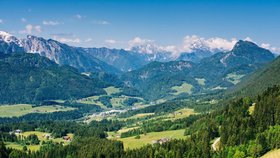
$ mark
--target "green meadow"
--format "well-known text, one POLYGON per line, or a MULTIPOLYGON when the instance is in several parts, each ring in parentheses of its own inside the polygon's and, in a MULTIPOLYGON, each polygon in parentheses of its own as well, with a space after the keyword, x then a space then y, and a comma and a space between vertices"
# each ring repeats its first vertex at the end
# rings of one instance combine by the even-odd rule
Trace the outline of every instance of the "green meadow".
POLYGON ((1 105, 0 108, 0 117, 17 117, 25 115, 31 113, 49 113, 61 111, 65 111, 74 110, 74 108, 69 107, 65 107, 57 105, 45 106, 32 107, 32 105, 28 104, 15 104, 13 105, 1 105))

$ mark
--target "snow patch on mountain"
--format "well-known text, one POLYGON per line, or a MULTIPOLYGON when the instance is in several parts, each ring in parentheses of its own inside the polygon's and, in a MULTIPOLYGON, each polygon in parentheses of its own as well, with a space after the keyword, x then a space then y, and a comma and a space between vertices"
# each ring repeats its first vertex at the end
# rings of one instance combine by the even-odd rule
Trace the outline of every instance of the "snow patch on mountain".
POLYGON ((19 45, 21 48, 22 46, 22 41, 17 38, 14 36, 6 32, 2 31, 0 31, 0 41, 3 41, 7 43, 13 43, 19 45))
POLYGON ((217 37, 211 38, 205 39, 207 38, 196 36, 198 35, 194 35, 190 36, 186 36, 183 41, 183 50, 186 52, 192 52, 195 50, 207 50, 212 52, 225 51, 230 51, 237 42, 238 40, 234 38, 230 40, 225 39, 217 37))
MULTIPOLYGON (((207 53, 211 53, 211 54, 223 51, 230 51, 236 43, 237 39, 234 38, 230 40, 225 39, 217 37, 211 38, 205 39, 207 38, 196 36, 198 35, 194 35, 190 36, 185 36, 181 45, 177 46, 173 45, 161 46, 156 44, 155 40, 145 39, 143 39, 139 37, 137 37, 133 39, 128 42, 129 46, 128 50, 145 54, 160 54, 165 57, 169 59, 169 58, 175 60, 180 57, 181 54, 186 53, 200 52, 207 53)), ((151 58, 151 60, 155 60, 153 59, 151 58)))

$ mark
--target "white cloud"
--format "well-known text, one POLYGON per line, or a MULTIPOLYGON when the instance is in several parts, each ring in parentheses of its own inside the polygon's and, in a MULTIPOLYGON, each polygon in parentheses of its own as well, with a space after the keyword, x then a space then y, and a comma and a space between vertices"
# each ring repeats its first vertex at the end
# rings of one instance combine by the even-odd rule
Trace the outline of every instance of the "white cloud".
POLYGON ((99 21, 93 21, 94 24, 103 25, 107 25, 111 24, 107 21, 103 20, 99 21))
POLYGON ((148 39, 142 39, 139 37, 135 37, 135 38, 129 41, 128 42, 129 46, 131 47, 140 46, 138 45, 152 44, 156 41, 148 39))
POLYGON ((81 40, 78 38, 69 38, 65 37, 53 36, 53 39, 63 43, 81 43, 81 40))
POLYGON ((263 48, 267 49, 274 53, 279 54, 280 54, 280 48, 274 47, 267 43, 262 43, 260 46, 263 48))
POLYGON ((26 25, 24 30, 20 30, 19 33, 20 34, 28 34, 37 33, 41 33, 41 26, 39 25, 34 26, 30 24, 29 24, 27 25, 26 25))
POLYGON ((163 49, 168 52, 177 53, 179 51, 177 46, 173 45, 169 45, 163 48, 163 49))
POLYGON ((247 41, 256 43, 249 37, 246 37, 244 40, 247 41))
POLYGON ((117 42, 118 41, 111 39, 107 39, 109 40, 105 40, 105 43, 110 44, 116 44, 117 42))
POLYGON ((89 42, 93 40, 92 38, 89 38, 85 39, 85 42, 89 42))
POLYGON ((127 50, 137 51, 137 52, 150 54, 159 53, 164 53, 162 52, 169 53, 175 55, 178 51, 179 53, 178 47, 174 45, 161 46, 157 45, 155 40, 147 39, 143 39, 139 37, 135 37, 135 38, 129 41, 128 42, 129 48, 127 50))
POLYGON ((32 32, 33 26, 30 24, 29 24, 25 26, 25 30, 23 30, 19 31, 19 34, 31 34, 32 32))
POLYGON ((76 17, 74 18, 81 19, 86 17, 80 14, 77 14, 73 16, 76 17))
POLYGON ((4 22, 1 18, 0 20, 0 24, 2 24, 4 22))
POLYGON ((262 48, 269 49, 271 48, 271 45, 267 43, 262 43, 261 46, 262 48))
POLYGON ((37 25, 38 26, 34 26, 35 31, 39 33, 41 33, 41 26, 37 25))
POLYGON ((163 52, 167 52, 171 53, 174 57, 180 55, 180 53, 185 52, 192 52, 196 50, 197 49, 208 50, 213 52, 222 51, 228 51, 232 49, 237 41, 239 41, 237 39, 233 38, 229 40, 217 37, 209 38, 208 39, 195 35, 191 35, 193 36, 184 36, 182 44, 176 45, 171 45, 163 46, 157 45, 155 41, 153 40, 147 39, 143 39, 139 37, 136 37, 128 42, 129 47, 128 50, 139 51, 137 52, 152 54, 152 53, 163 52))
POLYGON ((141 53, 145 53, 152 54, 159 51, 159 47, 156 45, 154 40, 147 39, 143 39, 139 37, 135 37, 135 38, 129 41, 128 42, 129 47, 128 50, 136 51, 141 53))
POLYGON ((24 18, 21 18, 21 22, 23 22, 23 23, 28 21, 24 18))
POLYGON ((220 50, 227 51, 231 50, 237 41, 237 39, 233 38, 230 40, 225 39, 217 37, 205 39, 205 38, 197 36, 198 35, 193 35, 191 36, 185 36, 183 40, 183 46, 181 51, 190 52, 191 52, 196 49, 204 49, 212 51, 220 50))
POLYGON ((78 13, 75 17, 79 19, 81 19, 83 17, 79 14, 78 13))
POLYGON ((42 21, 43 25, 47 25, 52 26, 59 25, 60 23, 56 21, 43 21, 43 23, 42 21))

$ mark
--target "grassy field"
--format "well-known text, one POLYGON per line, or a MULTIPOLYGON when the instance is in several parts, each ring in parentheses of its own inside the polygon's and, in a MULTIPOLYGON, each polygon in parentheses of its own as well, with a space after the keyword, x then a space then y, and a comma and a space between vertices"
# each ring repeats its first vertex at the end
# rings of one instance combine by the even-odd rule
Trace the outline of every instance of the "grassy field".
MULTIPOLYGON (((28 131, 21 134, 21 135, 25 137, 26 137, 32 134, 36 134, 37 135, 39 140, 42 141, 47 141, 47 138, 43 136, 46 135, 50 135, 50 133, 41 132, 37 131, 28 131)), ((23 145, 13 142, 5 142, 5 143, 7 147, 16 149, 21 150, 23 149, 23 145)), ((36 151, 40 149, 40 145, 29 145, 28 144, 27 149, 32 151, 36 151)), ((67 145, 68 143, 69 145, 69 142, 64 140, 61 138, 57 138, 53 139, 51 138, 48 140, 52 140, 51 141, 59 143, 62 142, 67 145)), ((73 134, 69 133, 69 134, 66 135, 73 139, 73 134)))
POLYGON ((252 115, 254 111, 255 107, 255 104, 253 104, 253 105, 249 107, 249 114, 252 115))
MULTIPOLYGON (((99 106, 104 109, 108 108, 102 103, 98 100, 101 97, 105 95, 100 95, 102 96, 93 96, 85 98, 78 100, 78 102, 85 104, 94 104, 99 106)), ((109 96, 113 94, 121 92, 122 91, 118 88, 116 88, 112 86, 105 88, 104 89, 109 96)), ((123 100, 119 98, 113 98, 112 97, 111 102, 114 107, 122 106, 122 102, 123 100)))
POLYGON ((205 81, 207 81, 203 78, 195 78, 199 85, 205 86, 203 85, 205 85, 205 81))
POLYGON ((174 121, 175 120, 185 118, 191 115, 197 114, 199 113, 194 112, 194 109, 184 108, 182 109, 180 109, 171 113, 170 113, 163 115, 157 116, 150 118, 150 120, 155 119, 170 120, 174 121))
POLYGON ((121 133, 127 132, 127 131, 139 128, 140 127, 131 127, 129 128, 125 127, 116 132, 107 132, 108 136, 107 138, 111 139, 116 138, 120 138, 121 133))
POLYGON ((185 118, 191 115, 196 114, 194 111, 194 109, 184 108, 182 109, 181 109, 169 114, 167 114, 167 119, 174 120, 178 119, 185 118))
MULTIPOLYGON (((104 104, 99 101, 99 98, 105 95, 101 95, 99 96, 93 96, 77 100, 79 103, 88 104, 94 104, 99 106, 104 109, 108 109, 107 108, 104 104)), ((123 103, 126 99, 131 98, 137 98, 141 100, 143 100, 143 98, 136 97, 132 97, 123 95, 119 96, 115 96, 110 99, 110 101, 113 107, 121 107, 126 106, 123 103)), ((118 90, 111 88, 107 87, 109 88, 105 91, 109 94, 117 93, 115 92, 118 90)), ((137 103, 140 105, 142 105, 142 102, 137 103)))
POLYGON ((180 86, 174 86, 170 89, 177 91, 172 93, 174 95, 178 95, 182 93, 186 93, 191 94, 192 92, 193 85, 192 87, 192 85, 187 83, 184 83, 180 86))
MULTIPOLYGON (((43 136, 46 135, 50 135, 50 133, 43 132, 37 131, 28 131, 21 134, 26 137, 32 134, 36 134, 37 135, 39 140, 42 141, 44 140, 45 142, 47 139, 47 138, 43 136)), ((56 142, 62 142, 67 143, 67 141, 66 141, 61 138, 56 138, 54 139, 50 138, 52 139, 48 139, 53 141, 56 142)), ((73 134, 69 133, 66 135, 69 136, 71 138, 73 138, 73 134)))
POLYGON ((273 150, 268 152, 264 155, 260 158, 279 158, 280 156, 280 149, 276 150, 273 150))
POLYGON ((104 88, 104 89, 108 95, 109 95, 115 94, 120 92, 122 91, 118 88, 113 87, 115 86, 109 86, 111 87, 104 88))
POLYGON ((118 120, 125 120, 132 119, 143 118, 149 116, 154 115, 154 113, 141 113, 137 114, 127 118, 122 118, 118 120))
POLYGON ((177 139, 183 139, 187 137, 188 136, 184 136, 184 129, 180 130, 165 131, 161 132, 155 132, 147 133, 145 136, 144 134, 140 135, 140 139, 135 139, 135 136, 126 138, 114 138, 123 142, 125 150, 126 149, 132 149, 139 148, 145 145, 150 144, 151 144, 153 140, 158 140, 162 138, 177 139))
POLYGON ((74 110, 74 108, 59 106, 60 105, 46 106, 32 107, 32 105, 26 104, 17 104, 13 105, 4 105, 0 106, 0 117, 17 117, 25 115, 31 113, 48 113, 60 111, 65 111, 74 110))
POLYGON ((107 108, 104 104, 99 101, 98 102, 99 97, 102 97, 100 96, 93 96, 85 98, 78 100, 76 101, 83 104, 94 104, 101 107, 101 108, 106 109, 107 108))
MULTIPOLYGON (((12 142, 8 142, 6 143, 5 143, 7 148, 11 148, 19 150, 23 150, 23 146, 17 143, 12 142)), ((27 149, 32 151, 36 151, 40 149, 40 145, 29 145, 28 144, 27 149)))
POLYGON ((226 79, 230 82, 234 84, 236 84, 240 82, 242 77, 244 77, 244 75, 240 75, 235 73, 229 73, 231 74, 227 74, 226 79))
POLYGON ((124 106, 123 103, 125 99, 126 101, 127 97, 125 96, 121 96, 119 97, 115 97, 111 99, 110 100, 113 107, 120 107, 124 106))

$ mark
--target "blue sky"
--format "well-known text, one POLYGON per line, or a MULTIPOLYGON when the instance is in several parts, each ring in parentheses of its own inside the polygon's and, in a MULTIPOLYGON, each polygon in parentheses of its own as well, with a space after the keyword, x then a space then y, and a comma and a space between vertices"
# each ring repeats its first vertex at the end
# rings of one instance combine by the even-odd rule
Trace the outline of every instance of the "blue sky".
POLYGON ((151 41, 161 46, 173 45, 182 47, 185 36, 195 35, 206 39, 214 37, 218 37, 230 40, 233 38, 240 39, 244 39, 248 37, 259 44, 265 43, 271 45, 268 47, 275 47, 280 48, 280 1, 266 0, 203 0, 149 0, 135 0, 133 1, 123 0, 23 0, 0 0, 0 30, 6 31, 19 37, 25 37, 27 33, 48 38, 53 38, 75 46, 98 47, 105 46, 119 48, 125 48, 129 47, 129 42, 137 37, 144 41, 151 41))

